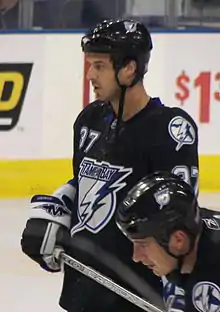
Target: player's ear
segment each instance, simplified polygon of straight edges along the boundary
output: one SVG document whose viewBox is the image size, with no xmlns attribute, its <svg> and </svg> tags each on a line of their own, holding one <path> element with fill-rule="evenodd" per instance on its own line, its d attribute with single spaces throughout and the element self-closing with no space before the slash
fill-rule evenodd
<svg viewBox="0 0 220 312">
<path fill-rule="evenodd" d="M 136 73 L 137 67 L 137 65 L 135 61 L 134 60 L 130 60 L 132 61 L 129 61 L 125 68 L 126 68 L 127 72 L 128 75 L 132 76 Z"/>
<path fill-rule="evenodd" d="M 188 241 L 187 236 L 187 235 L 184 231 L 178 230 L 177 230 L 171 234 L 169 242 L 169 248 L 170 252 L 175 254 L 178 255 L 182 254 L 182 253 L 187 246 L 186 246 Z"/>
<path fill-rule="evenodd" d="M 124 67 L 123 66 L 119 72 L 119 75 L 120 83 L 127 85 L 130 85 L 134 78 L 136 72 L 137 66 L 136 62 L 133 60 L 129 60 Z"/>
</svg>

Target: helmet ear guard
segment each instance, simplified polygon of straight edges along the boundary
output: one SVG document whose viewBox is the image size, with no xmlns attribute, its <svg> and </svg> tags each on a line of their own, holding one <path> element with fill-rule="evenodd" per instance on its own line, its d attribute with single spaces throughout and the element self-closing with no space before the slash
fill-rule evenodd
<svg viewBox="0 0 220 312">
<path fill-rule="evenodd" d="M 111 54 L 111 58 L 116 75 L 118 76 L 119 71 L 124 67 L 131 61 L 135 61 L 136 65 L 136 70 L 134 78 L 130 85 L 126 86 L 127 87 L 132 87 L 138 82 L 143 80 L 145 74 L 147 73 L 148 69 L 148 65 L 150 57 L 150 52 L 149 52 L 145 54 L 140 53 L 139 55 L 124 55 L 120 52 L 121 53 L 113 53 Z M 122 86 L 121 85 L 117 77 L 117 81 L 120 86 Z"/>
</svg>

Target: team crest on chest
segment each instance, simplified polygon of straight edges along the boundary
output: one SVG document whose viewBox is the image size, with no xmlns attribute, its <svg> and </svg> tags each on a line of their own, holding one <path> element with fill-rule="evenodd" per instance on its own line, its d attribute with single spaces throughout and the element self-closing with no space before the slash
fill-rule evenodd
<svg viewBox="0 0 220 312">
<path fill-rule="evenodd" d="M 116 207 L 116 193 L 126 185 L 125 178 L 132 173 L 132 169 L 121 166 L 114 166 L 107 162 L 99 162 L 93 159 L 85 157 L 80 165 L 80 170 L 78 176 L 79 191 L 78 206 L 78 211 L 77 213 L 79 221 L 71 230 L 71 234 L 74 235 L 75 233 L 86 229 L 91 232 L 97 233 L 106 226 L 114 214 Z"/>
</svg>

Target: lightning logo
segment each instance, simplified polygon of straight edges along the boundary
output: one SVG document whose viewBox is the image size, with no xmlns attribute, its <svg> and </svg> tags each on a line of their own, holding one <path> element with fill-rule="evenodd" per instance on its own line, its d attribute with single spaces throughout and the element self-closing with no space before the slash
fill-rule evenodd
<svg viewBox="0 0 220 312">
<path fill-rule="evenodd" d="M 219 312 L 220 308 L 220 288 L 215 284 L 211 282 L 205 281 L 204 282 L 200 282 L 198 283 L 194 286 L 192 294 L 193 304 L 196 309 L 201 312 Z"/>
<path fill-rule="evenodd" d="M 175 150 L 178 151 L 179 151 L 182 146 L 185 145 L 192 145 L 195 141 L 195 131 L 193 127 L 189 121 L 180 116 L 176 116 L 178 117 L 174 117 L 170 122 L 168 126 L 168 129 L 169 133 L 173 140 L 174 140 L 178 143 Z"/>
<path fill-rule="evenodd" d="M 78 209 L 77 214 L 79 221 L 71 230 L 71 235 L 74 235 L 75 233 L 86 229 L 93 233 L 97 233 L 107 225 L 114 213 L 116 208 L 116 195 L 119 190 L 126 186 L 125 178 L 132 173 L 132 168 L 125 168 L 121 166 L 115 166 L 105 162 L 99 162 L 93 159 L 85 157 L 80 165 L 80 169 L 78 177 L 79 184 L 79 188 Z"/>
</svg>

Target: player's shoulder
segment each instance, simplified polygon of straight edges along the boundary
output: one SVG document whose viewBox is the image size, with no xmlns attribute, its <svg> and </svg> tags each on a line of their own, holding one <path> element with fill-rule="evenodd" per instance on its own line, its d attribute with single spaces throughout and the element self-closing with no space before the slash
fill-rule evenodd
<svg viewBox="0 0 220 312">
<path fill-rule="evenodd" d="M 194 120 L 184 109 L 177 107 L 167 106 L 161 103 L 160 99 L 152 102 L 152 113 L 150 118 L 151 122 L 147 126 L 155 128 L 154 136 L 161 137 L 165 137 L 168 133 L 173 139 L 178 141 L 184 139 L 183 134 L 187 135 L 189 142 L 193 141 L 194 142 L 198 135 L 198 128 Z"/>
<path fill-rule="evenodd" d="M 162 121 L 164 121 L 164 123 L 178 123 L 183 122 L 188 123 L 194 127 L 196 130 L 197 128 L 197 126 L 195 121 L 191 115 L 185 110 L 183 108 L 172 106 L 167 106 L 163 105 L 162 107 L 160 116 Z"/>
<path fill-rule="evenodd" d="M 79 114 L 75 122 L 75 124 L 81 123 L 85 123 L 100 119 L 104 117 L 104 115 L 105 115 L 111 112 L 111 107 L 109 103 L 103 101 L 97 100 L 95 100 L 87 105 Z"/>
<path fill-rule="evenodd" d="M 197 125 L 195 121 L 191 115 L 183 109 L 179 107 L 171 107 L 169 108 L 170 114 L 170 118 L 171 116 L 172 120 L 178 120 L 178 119 L 186 122 L 187 123 L 191 124 L 195 129 L 197 129 Z"/>
<path fill-rule="evenodd" d="M 204 225 L 205 229 L 210 232 L 210 235 L 216 231 L 220 231 L 220 215 L 220 211 L 216 211 L 202 207 L 201 209 L 200 207 L 201 215 Z M 220 242 L 220 232 L 219 233 L 219 244 Z"/>
<path fill-rule="evenodd" d="M 205 264 L 206 263 L 214 265 L 220 261 L 220 251 L 219 247 L 220 243 L 220 213 L 219 211 L 215 211 L 205 208 L 200 208 L 200 212 L 202 219 L 203 224 L 202 231 L 200 238 L 199 248 L 201 256 L 199 261 Z M 219 272 L 220 274 L 220 270 L 219 268 Z"/>
</svg>

